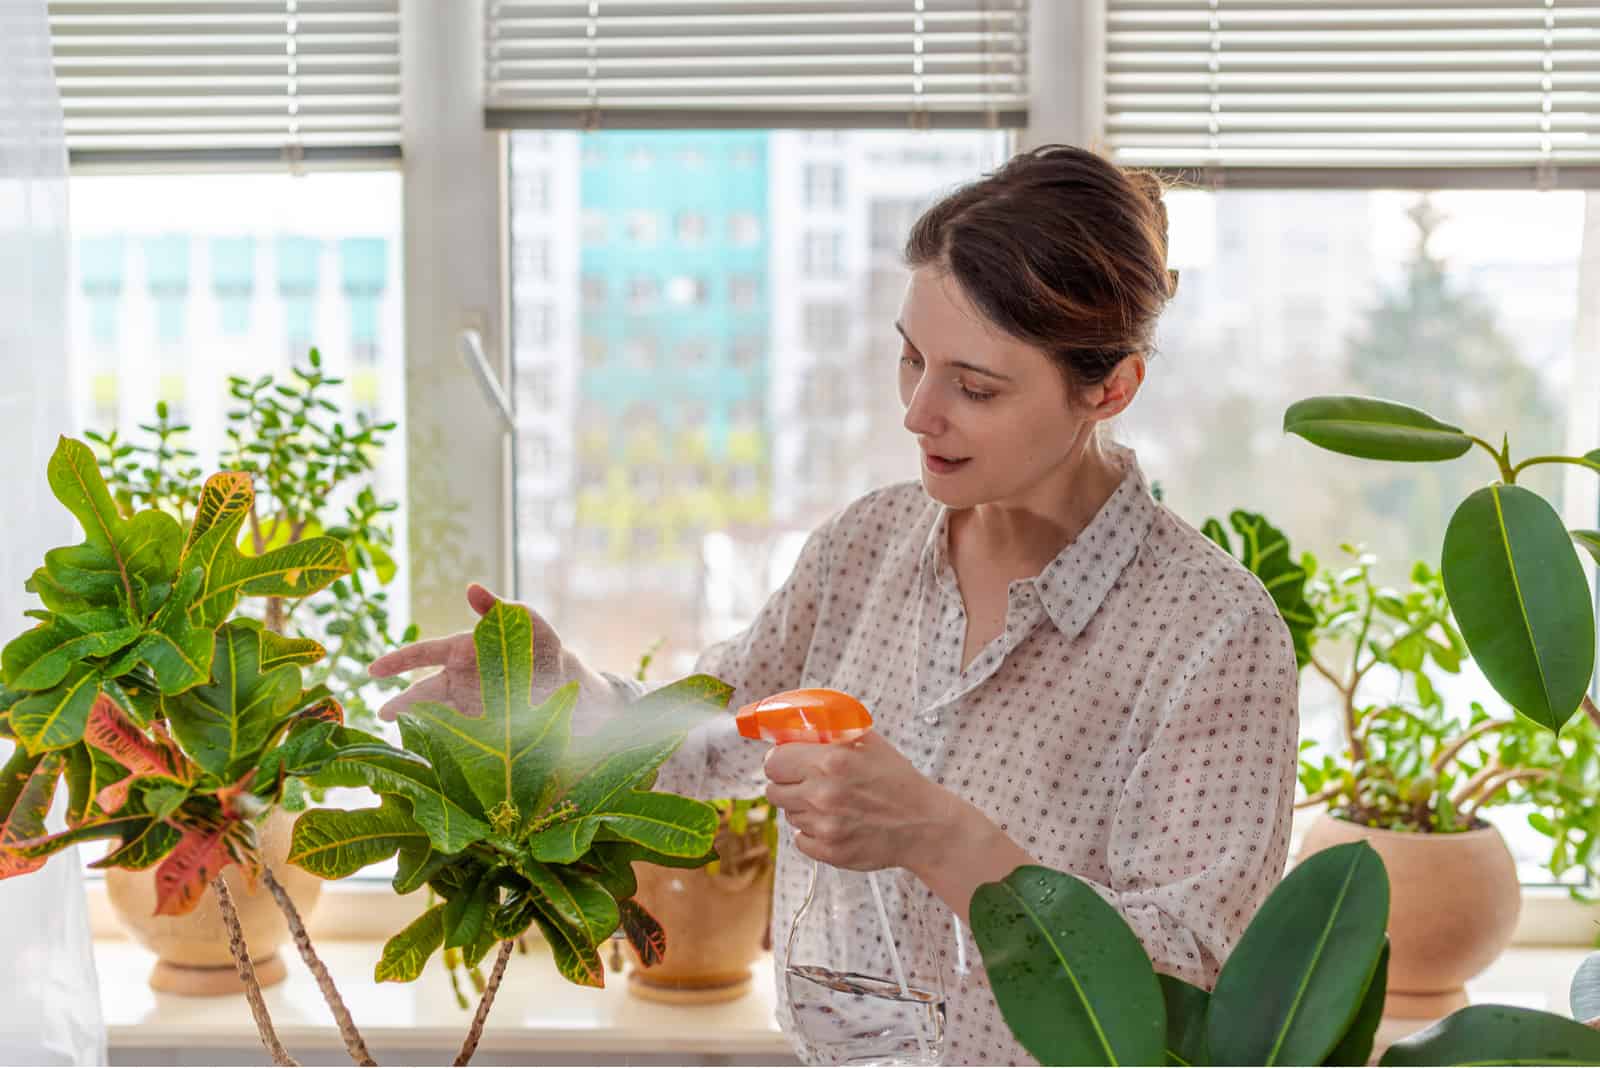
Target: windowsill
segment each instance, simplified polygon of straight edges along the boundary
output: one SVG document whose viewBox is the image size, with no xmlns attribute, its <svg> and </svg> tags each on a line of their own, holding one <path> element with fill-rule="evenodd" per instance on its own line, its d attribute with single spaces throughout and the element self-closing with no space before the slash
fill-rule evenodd
<svg viewBox="0 0 1600 1068">
<path fill-rule="evenodd" d="M 577 987 L 559 976 L 543 941 L 530 941 L 527 956 L 513 956 L 486 1027 L 475 1063 L 604 1060 L 646 1063 L 655 1056 L 680 1065 L 705 1058 L 716 1062 L 793 1063 L 791 1049 L 775 1023 L 771 960 L 756 961 L 751 991 L 739 999 L 719 1005 L 688 1007 L 651 1003 L 630 995 L 625 974 L 609 973 L 604 990 Z M 249 1009 L 242 997 L 190 997 L 155 993 L 146 983 L 155 956 L 127 939 L 96 939 L 95 950 L 101 1000 L 113 1063 L 219 1063 L 263 1054 Z M 467 985 L 470 1008 L 460 1010 L 437 955 L 415 983 L 375 983 L 371 971 L 383 947 L 381 940 L 326 941 L 317 946 L 366 1042 L 380 1063 L 448 1063 L 467 1033 L 478 1000 Z M 290 946 L 285 946 L 289 978 L 263 992 L 280 1040 L 304 1063 L 337 1063 L 346 1059 L 337 1028 L 311 977 Z"/>
<path fill-rule="evenodd" d="M 690 1007 L 658 1004 L 632 997 L 623 974 L 611 973 L 603 991 L 577 987 L 560 978 L 542 942 L 531 942 L 528 957 L 514 957 L 481 1040 L 481 1063 L 621 1059 L 637 1065 L 657 1056 L 669 1063 L 793 1063 L 791 1049 L 776 1025 L 770 959 L 755 962 L 752 990 L 740 999 L 719 1005 Z M 194 998 L 154 993 L 146 982 L 154 956 L 127 940 L 97 939 L 95 948 L 101 998 L 113 1063 L 207 1063 L 260 1054 L 259 1039 L 243 998 Z M 459 1009 L 437 956 L 415 984 L 375 983 L 370 979 L 381 941 L 329 941 L 318 947 L 353 1016 L 380 1063 L 439 1063 L 457 1050 L 471 1021 L 471 1010 Z M 1467 987 L 1473 1002 L 1511 1004 L 1566 1014 L 1570 978 L 1588 951 L 1580 947 L 1514 947 Z M 309 1064 L 343 1059 L 338 1032 L 308 972 L 289 948 L 289 978 L 264 993 L 281 1041 Z M 1379 1047 L 1424 1029 L 1432 1021 L 1384 1018 L 1378 1034 Z"/>
</svg>

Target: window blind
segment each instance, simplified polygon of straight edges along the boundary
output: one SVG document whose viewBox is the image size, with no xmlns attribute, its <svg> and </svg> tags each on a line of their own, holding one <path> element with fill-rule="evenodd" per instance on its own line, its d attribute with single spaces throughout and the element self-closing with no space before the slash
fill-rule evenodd
<svg viewBox="0 0 1600 1068">
<path fill-rule="evenodd" d="M 1105 138 L 1118 161 L 1142 166 L 1214 169 L 1230 184 L 1269 184 L 1297 173 L 1331 184 L 1346 180 L 1338 172 L 1365 171 L 1370 185 L 1394 180 L 1393 171 L 1431 172 L 1436 183 L 1553 184 L 1563 167 L 1592 180 L 1600 150 L 1600 4 L 1570 0 L 1107 0 L 1105 99 Z"/>
<path fill-rule="evenodd" d="M 1020 127 L 1027 121 L 1027 0 L 487 0 L 485 68 L 486 120 L 490 127 L 667 128 L 799 128 Z"/>
<path fill-rule="evenodd" d="M 278 160 L 293 164 L 398 156 L 401 147 L 399 0 L 49 0 L 54 63 L 63 103 L 69 152 L 74 164 Z"/>
</svg>

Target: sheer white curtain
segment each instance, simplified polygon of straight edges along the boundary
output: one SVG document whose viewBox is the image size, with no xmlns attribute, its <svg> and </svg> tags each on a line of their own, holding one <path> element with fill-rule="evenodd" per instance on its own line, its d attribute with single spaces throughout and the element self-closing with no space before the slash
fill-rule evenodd
<svg viewBox="0 0 1600 1068">
<path fill-rule="evenodd" d="M 52 70 L 46 0 L 0 0 L 0 513 L 0 642 L 29 625 L 22 613 L 34 601 L 22 586 L 46 549 L 73 541 L 74 524 L 50 495 L 44 470 L 57 435 L 69 430 L 66 316 L 68 238 L 66 157 L 61 106 Z M 99 1064 L 107 1060 L 79 858 L 69 849 L 36 873 L 0 882 L 0 967 L 5 975 L 0 1003 L 0 1064 Z"/>
</svg>

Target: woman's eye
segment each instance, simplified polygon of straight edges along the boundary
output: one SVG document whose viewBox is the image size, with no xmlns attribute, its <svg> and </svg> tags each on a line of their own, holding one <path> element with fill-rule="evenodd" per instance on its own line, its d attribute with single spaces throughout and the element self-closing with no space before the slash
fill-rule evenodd
<svg viewBox="0 0 1600 1068">
<path fill-rule="evenodd" d="M 993 398 L 994 393 L 990 392 L 975 391 L 962 385 L 961 392 L 966 398 L 976 401 L 986 401 Z"/>
</svg>

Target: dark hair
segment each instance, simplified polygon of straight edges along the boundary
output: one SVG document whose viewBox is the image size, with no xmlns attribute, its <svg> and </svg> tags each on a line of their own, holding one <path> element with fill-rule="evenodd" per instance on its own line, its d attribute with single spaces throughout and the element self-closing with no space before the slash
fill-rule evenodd
<svg viewBox="0 0 1600 1068">
<path fill-rule="evenodd" d="M 947 269 L 983 315 L 1006 334 L 1046 351 L 1062 370 L 1071 388 L 1103 382 L 1127 354 L 1150 351 L 1156 319 L 1176 288 L 1176 275 L 1166 269 L 1167 221 L 1160 180 L 1151 173 L 1125 170 L 1089 151 L 1064 145 L 1046 145 L 1017 155 L 992 174 L 952 192 L 926 211 L 913 226 L 905 247 L 905 259 L 912 268 L 935 264 Z"/>
</svg>

